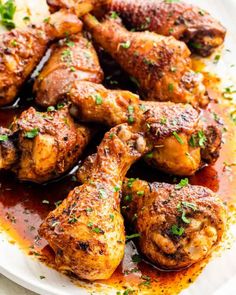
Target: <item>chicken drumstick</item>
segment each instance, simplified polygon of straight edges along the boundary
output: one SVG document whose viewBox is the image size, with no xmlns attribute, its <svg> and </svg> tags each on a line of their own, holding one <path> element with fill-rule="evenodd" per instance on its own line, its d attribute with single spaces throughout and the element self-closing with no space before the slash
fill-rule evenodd
<svg viewBox="0 0 236 295">
<path fill-rule="evenodd" d="M 139 31 L 148 30 L 166 36 L 172 36 L 187 43 L 191 50 L 203 56 L 208 56 L 219 46 L 224 42 L 226 30 L 222 25 L 207 12 L 200 8 L 184 2 L 180 1 L 152 0 L 111 0 L 107 6 L 107 11 L 112 11 L 114 17 L 114 10 L 127 24 L 127 25 Z"/>
<path fill-rule="evenodd" d="M 10 104 L 16 97 L 21 87 L 36 67 L 44 55 L 50 42 L 56 39 L 62 38 L 70 34 L 79 32 L 82 28 L 82 23 L 75 15 L 65 10 L 62 10 L 52 15 L 40 25 L 31 25 L 24 29 L 15 29 L 9 32 L 4 33 L 0 35 L 0 106 Z"/>
<path fill-rule="evenodd" d="M 47 112 L 42 113 L 38 112 L 32 107 L 22 113 L 19 118 L 14 121 L 12 125 L 11 130 L 3 128 L 0 129 L 0 134 L 1 138 L 0 145 L 0 169 L 10 170 L 14 171 L 20 180 L 42 183 L 58 177 L 62 175 L 70 169 L 76 162 L 91 138 L 92 133 L 90 128 L 75 123 L 70 115 L 67 106 L 57 110 L 52 109 Z"/>
<path fill-rule="evenodd" d="M 122 67 L 127 73 L 135 78 L 144 94 L 145 99 L 149 100 L 166 101 L 189 103 L 203 106 L 208 103 L 208 99 L 205 94 L 206 90 L 203 84 L 203 78 L 202 74 L 196 73 L 191 69 L 192 66 L 190 56 L 190 52 L 184 43 L 176 40 L 172 37 L 167 37 L 148 32 L 129 32 L 123 27 L 118 19 L 107 18 L 102 24 L 94 17 L 88 14 L 83 17 L 85 23 L 92 34 L 95 41 L 105 49 Z"/>
</svg>

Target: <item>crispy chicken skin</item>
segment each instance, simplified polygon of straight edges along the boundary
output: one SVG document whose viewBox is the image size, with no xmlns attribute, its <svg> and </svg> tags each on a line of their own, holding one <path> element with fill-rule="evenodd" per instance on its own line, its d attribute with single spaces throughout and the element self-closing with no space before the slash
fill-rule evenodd
<svg viewBox="0 0 236 295">
<path fill-rule="evenodd" d="M 147 125 L 150 129 L 150 134 L 164 132 L 164 137 L 159 137 L 151 154 L 145 157 L 146 161 L 165 172 L 177 175 L 189 175 L 193 174 L 201 167 L 203 163 L 213 163 L 218 158 L 221 145 L 221 133 L 218 127 L 211 125 L 201 126 L 201 121 L 199 121 L 199 112 L 190 105 L 177 104 L 165 102 L 149 102 L 141 101 L 138 96 L 128 91 L 116 90 L 109 90 L 101 85 L 88 82 L 82 82 L 76 81 L 71 87 L 67 95 L 68 99 L 72 102 L 71 112 L 75 117 L 87 122 L 98 122 L 112 127 L 118 124 L 129 122 L 131 124 L 141 126 L 145 120 Z M 204 142 L 199 147 L 199 133 L 205 138 Z M 194 138 L 194 143 L 192 143 L 192 138 Z"/>
<path fill-rule="evenodd" d="M 78 34 L 59 41 L 58 44 L 54 44 L 51 49 L 52 53 L 47 63 L 40 74 L 37 78 L 34 85 L 34 91 L 36 94 L 36 102 L 41 105 L 44 106 L 56 105 L 59 99 L 64 97 L 73 81 L 79 80 L 80 81 L 87 80 L 96 83 L 101 83 L 103 79 L 103 72 L 100 66 L 96 52 L 91 42 L 90 42 L 80 34 Z"/>
<path fill-rule="evenodd" d="M 120 202 L 119 193 L 116 188 L 120 186 L 129 167 L 145 152 L 146 146 L 144 138 L 131 127 L 125 124 L 115 127 L 105 134 L 104 138 L 99 146 L 90 175 L 89 181 L 70 192 L 68 196 L 61 205 L 51 212 L 43 223 L 40 228 L 40 235 L 47 239 L 49 244 L 55 252 L 57 266 L 62 271 L 69 271 L 74 273 L 80 278 L 89 280 L 108 279 L 115 270 L 123 258 L 125 245 L 125 232 L 123 220 L 120 211 Z"/>
<path fill-rule="evenodd" d="M 137 80 L 144 95 L 147 100 L 167 101 L 189 103 L 203 106 L 208 103 L 208 99 L 205 93 L 206 91 L 203 82 L 203 77 L 201 73 L 196 73 L 191 69 L 192 65 L 190 57 L 190 52 L 187 47 L 183 42 L 178 41 L 173 37 L 167 37 L 148 32 L 129 32 L 121 24 L 119 19 L 108 18 L 103 22 L 98 22 L 96 18 L 88 14 L 82 17 L 87 27 L 91 32 L 95 41 L 105 49 L 122 67 L 126 72 Z"/>
<path fill-rule="evenodd" d="M 65 107 L 57 111 L 50 111 L 43 113 L 38 112 L 32 107 L 22 113 L 20 117 L 13 122 L 12 131 L 1 128 L 1 135 L 7 136 L 4 141 L 0 141 L 0 168 L 13 170 L 20 180 L 42 183 L 58 177 L 73 167 L 89 141 L 91 137 L 91 133 L 90 129 L 82 125 L 75 124 L 69 113 L 68 108 Z"/>
<path fill-rule="evenodd" d="M 161 268 L 170 269 L 178 269 L 189 266 L 209 255 L 214 248 L 220 241 L 224 232 L 226 224 L 226 210 L 221 201 L 217 199 L 213 192 L 206 188 L 199 186 L 188 185 L 179 189 L 174 185 L 163 183 L 148 183 L 144 181 L 131 179 L 126 181 L 123 185 L 123 212 L 129 223 L 133 225 L 134 232 L 140 234 L 139 243 L 140 249 L 145 256 Z"/>
<path fill-rule="evenodd" d="M 153 0 L 112 0 L 107 7 L 109 11 L 116 11 L 119 15 L 126 23 L 128 26 L 140 31 L 147 30 L 166 36 L 172 36 L 187 43 L 191 50 L 203 56 L 208 56 L 213 52 L 215 48 L 221 45 L 224 41 L 226 30 L 222 25 L 207 12 L 197 7 L 181 1 L 177 1 Z"/>
<path fill-rule="evenodd" d="M 43 24 L 37 25 L 31 25 L 24 29 L 15 29 L 9 32 L 0 35 L 0 106 L 10 104 L 16 97 L 22 85 L 30 75 L 46 52 L 49 43 L 55 39 L 66 37 L 66 34 L 72 34 L 81 31 L 82 27 L 81 21 L 73 14 L 67 11 L 62 10 L 49 17 Z"/>
</svg>

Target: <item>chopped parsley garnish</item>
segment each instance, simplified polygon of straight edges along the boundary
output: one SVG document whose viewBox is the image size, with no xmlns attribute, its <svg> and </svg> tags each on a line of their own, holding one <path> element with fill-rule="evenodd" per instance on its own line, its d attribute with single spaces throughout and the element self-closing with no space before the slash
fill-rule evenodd
<svg viewBox="0 0 236 295">
<path fill-rule="evenodd" d="M 103 102 L 102 96 L 98 93 L 97 93 L 93 95 L 93 99 L 94 98 L 97 105 L 101 105 Z"/>
<path fill-rule="evenodd" d="M 109 216 L 112 221 L 114 220 L 114 216 L 115 215 L 111 214 Z"/>
<path fill-rule="evenodd" d="M 186 217 L 186 211 L 184 210 L 183 209 L 181 218 L 184 223 L 188 224 L 192 221 Z"/>
<path fill-rule="evenodd" d="M 46 278 L 46 277 L 41 275 L 40 278 L 42 280 Z"/>
<path fill-rule="evenodd" d="M 54 106 L 50 106 L 47 108 L 47 112 L 50 112 L 55 111 L 55 107 Z"/>
<path fill-rule="evenodd" d="M 3 142 L 8 140 L 8 135 L 0 135 L 0 142 Z"/>
<path fill-rule="evenodd" d="M 86 212 L 89 213 L 93 211 L 92 208 L 86 208 Z"/>
<path fill-rule="evenodd" d="M 67 62 L 68 64 L 72 62 L 73 56 L 73 54 L 71 50 L 69 49 L 65 49 L 61 54 L 61 59 L 63 62 Z"/>
<path fill-rule="evenodd" d="M 186 207 L 184 208 L 189 208 L 195 211 L 197 210 L 197 208 L 196 204 L 185 201 L 183 201 L 181 202 L 182 206 Z"/>
<path fill-rule="evenodd" d="M 230 117 L 232 121 L 236 124 L 236 112 L 234 111 L 230 113 Z"/>
<path fill-rule="evenodd" d="M 160 121 L 161 125 L 165 125 L 167 122 L 167 118 L 166 117 L 162 117 Z"/>
<path fill-rule="evenodd" d="M 177 226 L 179 225 L 173 225 L 171 228 L 171 232 L 173 235 L 180 236 L 184 233 L 184 228 L 182 227 Z"/>
<path fill-rule="evenodd" d="M 129 239 L 130 240 L 134 238 L 139 238 L 140 236 L 140 234 L 138 233 L 137 233 L 130 235 L 126 235 L 126 243 Z"/>
<path fill-rule="evenodd" d="M 92 221 L 91 223 L 90 221 L 87 225 L 88 227 L 92 227 L 93 225 Z"/>
<path fill-rule="evenodd" d="M 30 17 L 28 16 L 26 16 L 22 18 L 24 19 L 22 20 L 26 21 L 30 21 Z"/>
<path fill-rule="evenodd" d="M 219 61 L 221 57 L 221 55 L 216 55 L 214 58 L 214 64 L 217 64 Z"/>
<path fill-rule="evenodd" d="M 18 42 L 16 40 L 12 40 L 11 43 L 12 46 L 15 47 L 17 46 Z"/>
<path fill-rule="evenodd" d="M 126 289 L 123 293 L 123 295 L 130 295 L 134 293 L 135 291 L 129 288 L 130 289 Z M 118 293 L 117 295 L 119 295 Z"/>
<path fill-rule="evenodd" d="M 194 48 L 197 49 L 201 49 L 202 47 L 203 46 L 199 43 L 194 42 L 190 42 L 189 45 Z"/>
<path fill-rule="evenodd" d="M 132 195 L 126 195 L 124 198 L 125 201 L 130 202 L 131 202 L 133 198 Z"/>
<path fill-rule="evenodd" d="M 73 224 L 77 222 L 78 220 L 79 219 L 75 216 L 71 216 L 68 221 L 68 223 Z"/>
<path fill-rule="evenodd" d="M 138 180 L 134 178 L 129 178 L 127 182 L 127 186 L 128 188 L 132 188 L 134 181 Z"/>
<path fill-rule="evenodd" d="M 74 47 L 74 42 L 69 40 L 67 40 L 66 43 L 67 46 L 70 47 Z"/>
<path fill-rule="evenodd" d="M 57 107 L 58 110 L 63 108 L 65 105 L 64 103 L 59 103 L 58 102 Z"/>
<path fill-rule="evenodd" d="M 189 141 L 189 145 L 192 147 L 196 147 L 198 146 L 204 148 L 205 144 L 205 143 L 207 139 L 203 131 L 198 131 L 198 133 L 197 134 L 193 134 L 190 139 Z"/>
<path fill-rule="evenodd" d="M 142 261 L 142 259 L 140 255 L 136 254 L 135 253 L 132 257 L 132 261 L 136 263 L 138 263 Z"/>
<path fill-rule="evenodd" d="M 146 275 L 142 275 L 141 277 L 144 281 L 143 282 L 139 284 L 139 286 L 143 285 L 144 286 L 148 286 L 148 288 L 151 284 L 151 278 L 150 277 Z"/>
<path fill-rule="evenodd" d="M 182 139 L 178 134 L 178 133 L 174 131 L 172 134 L 173 134 L 173 135 L 180 144 L 184 144 L 183 140 Z"/>
<path fill-rule="evenodd" d="M 39 133 L 39 129 L 37 128 L 35 128 L 25 133 L 25 137 L 29 139 L 32 139 L 36 137 Z"/>
<path fill-rule="evenodd" d="M 188 178 L 183 178 L 185 179 L 181 179 L 181 180 L 175 187 L 176 189 L 180 189 L 188 185 L 189 183 Z"/>
<path fill-rule="evenodd" d="M 99 198 L 103 198 L 103 199 L 107 197 L 106 191 L 104 189 L 100 189 L 99 192 Z"/>
<path fill-rule="evenodd" d="M 131 48 L 130 47 L 131 43 L 128 39 L 128 41 L 120 43 L 119 46 L 125 49 Z"/>
<path fill-rule="evenodd" d="M 144 191 L 138 191 L 137 194 L 139 196 L 143 196 L 144 195 Z"/>
<path fill-rule="evenodd" d="M 172 72 L 176 72 L 177 68 L 173 66 L 171 66 L 170 71 Z"/>
<path fill-rule="evenodd" d="M 110 14 L 110 18 L 113 19 L 117 19 L 119 16 L 117 12 L 113 11 L 111 11 Z"/>
<path fill-rule="evenodd" d="M 119 186 L 115 186 L 114 189 L 115 193 L 116 192 L 120 191 L 120 187 Z"/>
<path fill-rule="evenodd" d="M 145 158 L 149 159 L 153 158 L 153 153 L 151 152 L 147 154 L 146 153 Z"/>
<path fill-rule="evenodd" d="M 14 15 L 16 11 L 16 7 L 15 2 L 14 0 L 8 0 L 3 4 L 1 0 L 0 3 L 0 13 L 2 26 L 3 24 L 7 29 L 11 29 L 15 28 L 15 24 L 13 21 Z"/>
<path fill-rule="evenodd" d="M 187 201 L 184 201 L 180 202 L 177 206 L 178 211 L 181 212 L 182 212 L 181 218 L 184 223 L 188 224 L 192 221 L 186 217 L 186 213 L 185 209 L 192 209 L 190 210 L 196 211 L 197 210 L 197 206 L 193 203 L 185 202 Z"/>
<path fill-rule="evenodd" d="M 134 121 L 133 112 L 134 114 L 134 107 L 131 105 L 129 105 L 128 108 L 128 115 L 129 113 L 128 119 L 128 123 L 132 124 Z"/>
<path fill-rule="evenodd" d="M 101 229 L 97 227 L 94 227 L 92 230 L 93 232 L 98 233 L 103 233 L 105 232 Z"/>
</svg>

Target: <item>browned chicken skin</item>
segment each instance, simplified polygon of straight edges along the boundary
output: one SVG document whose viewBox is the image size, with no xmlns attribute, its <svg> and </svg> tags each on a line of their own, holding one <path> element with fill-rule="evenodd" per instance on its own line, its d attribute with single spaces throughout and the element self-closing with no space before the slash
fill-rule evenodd
<svg viewBox="0 0 236 295">
<path fill-rule="evenodd" d="M 14 121 L 11 130 L 1 128 L 0 155 L 0 169 L 5 169 L 14 171 L 19 179 L 33 182 L 42 183 L 58 177 L 66 172 L 73 167 L 89 141 L 91 137 L 91 132 L 89 128 L 82 125 L 75 124 L 68 111 L 67 106 L 57 111 L 50 111 L 43 113 L 37 112 L 33 107 L 23 112 L 19 118 Z"/>
<path fill-rule="evenodd" d="M 151 154 L 146 157 L 146 161 L 158 168 L 168 173 L 179 175 L 190 175 L 196 172 L 204 162 L 213 163 L 218 158 L 221 145 L 221 133 L 217 127 L 211 125 L 201 126 L 202 122 L 199 119 L 199 112 L 189 105 L 158 102 L 147 102 L 139 100 L 138 96 L 128 91 L 114 90 L 108 90 L 101 85 L 88 82 L 75 82 L 71 87 L 66 97 L 73 103 L 71 111 L 75 117 L 87 122 L 99 122 L 111 126 L 127 122 L 134 125 L 141 126 L 145 120 L 147 125 L 150 129 L 150 133 L 164 131 L 165 136 L 159 138 L 158 142 L 155 142 L 155 147 Z M 169 134 L 165 133 L 167 129 Z"/>
<path fill-rule="evenodd" d="M 89 175 L 82 186 L 75 188 L 58 208 L 51 212 L 41 226 L 39 232 L 47 240 L 54 251 L 56 256 L 56 262 L 59 269 L 63 271 L 71 271 L 81 278 L 89 280 L 106 279 L 110 277 L 122 259 L 124 252 L 124 230 L 123 221 L 119 211 L 119 190 L 125 175 L 130 166 L 148 152 L 150 152 L 160 139 L 170 136 L 174 128 L 177 132 L 191 130 L 192 123 L 187 114 L 185 118 L 179 118 L 174 126 L 170 124 L 163 126 L 157 121 L 156 117 L 152 117 L 153 113 L 150 111 L 150 116 L 144 117 L 142 123 L 130 125 L 126 124 L 119 125 L 111 129 L 105 136 L 98 148 L 98 152 L 92 159 L 92 163 L 86 171 Z"/>
<path fill-rule="evenodd" d="M 88 28 L 91 32 L 95 41 L 105 49 L 122 67 L 127 73 L 135 78 L 140 86 L 140 88 L 143 92 L 145 99 L 149 100 L 166 101 L 189 103 L 196 105 L 207 105 L 208 99 L 205 94 L 206 90 L 203 84 L 203 78 L 202 74 L 196 73 L 191 69 L 192 65 L 190 57 L 190 52 L 184 43 L 176 40 L 172 37 L 167 37 L 148 32 L 129 32 L 122 26 L 118 19 L 115 20 L 111 18 L 107 19 L 103 23 L 98 22 L 96 18 L 90 15 L 85 15 L 83 19 Z"/>
<path fill-rule="evenodd" d="M 207 12 L 198 7 L 189 4 L 181 1 L 149 0 L 111 0 L 107 6 L 108 10 L 117 12 L 122 19 L 127 23 L 127 25 L 140 31 L 147 30 L 166 36 L 173 36 L 177 39 L 184 41 L 190 46 L 191 50 L 203 56 L 208 56 L 213 52 L 215 48 L 219 46 L 223 43 L 226 32 L 225 28 Z"/>
<path fill-rule="evenodd" d="M 140 250 L 153 262 L 162 268 L 171 269 L 177 269 L 187 267 L 209 255 L 214 248 L 220 241 L 225 230 L 226 222 L 226 210 L 221 201 L 217 199 L 213 192 L 204 187 L 188 185 L 180 189 L 178 185 L 174 185 L 163 183 L 149 183 L 139 180 L 129 179 L 123 185 L 123 211 L 128 222 L 132 224 L 135 232 L 140 234 L 139 242 Z"/>
<path fill-rule="evenodd" d="M 30 75 L 46 52 L 48 44 L 55 39 L 61 38 L 65 37 L 68 33 L 71 34 L 81 31 L 82 27 L 81 21 L 73 14 L 67 11 L 62 10 L 52 15 L 41 25 L 31 25 L 24 29 L 15 29 L 9 32 L 0 35 L 0 106 L 11 103 L 17 95 L 22 85 Z"/>
<path fill-rule="evenodd" d="M 154 263 L 161 268 L 172 269 L 177 269 L 187 267 L 209 255 L 214 248 L 220 241 L 225 230 L 226 220 L 226 210 L 222 203 L 214 194 L 211 190 L 200 186 L 187 185 L 182 187 L 178 185 L 163 183 L 150 183 L 137 179 L 131 179 L 126 179 L 122 186 L 122 210 L 128 222 L 136 233 L 140 234 L 139 242 L 140 250 Z M 78 171 L 77 176 L 78 180 L 83 183 L 88 182 L 90 178 L 91 169 L 93 169 L 96 153 L 86 159 L 82 166 Z"/>
<path fill-rule="evenodd" d="M 56 262 L 59 269 L 63 271 L 71 271 L 81 278 L 89 280 L 108 279 L 115 270 L 123 258 L 125 245 L 125 231 L 122 217 L 120 211 L 119 187 L 128 169 L 146 151 L 146 143 L 142 135 L 136 132 L 133 127 L 124 124 L 115 127 L 105 134 L 104 138 L 98 148 L 97 154 L 94 160 L 94 166 L 91 168 L 89 181 L 81 186 L 75 188 L 68 196 L 58 208 L 51 212 L 41 226 L 39 232 L 48 242 L 54 251 L 56 256 Z"/>
<path fill-rule="evenodd" d="M 41 73 L 37 78 L 34 85 L 34 92 L 36 92 L 36 102 L 41 105 L 44 106 L 56 105 L 58 101 L 67 93 L 72 82 L 77 80 L 80 81 L 86 80 L 96 83 L 101 83 L 103 79 L 103 72 L 100 66 L 97 55 L 93 46 L 89 41 L 80 34 L 68 37 L 64 40 L 59 40 L 61 41 L 51 47 L 52 53 L 47 63 L 43 68 Z"/>
</svg>

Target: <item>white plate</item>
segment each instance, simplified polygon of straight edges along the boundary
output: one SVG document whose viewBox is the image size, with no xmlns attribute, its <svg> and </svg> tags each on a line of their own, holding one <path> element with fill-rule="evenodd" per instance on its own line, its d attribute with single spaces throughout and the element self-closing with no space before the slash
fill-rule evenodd
<svg viewBox="0 0 236 295">
<path fill-rule="evenodd" d="M 22 286 L 43 295 L 66 295 L 71 294 L 75 295 L 90 294 L 91 290 L 85 289 L 82 282 L 80 286 L 75 286 L 69 279 L 50 268 L 26 255 L 15 245 L 10 244 L 5 233 L 0 233 L 0 272 L 8 278 Z M 213 258 L 194 283 L 186 290 L 180 293 L 186 295 L 212 294 L 219 295 L 236 295 L 236 242 L 230 249 L 223 252 L 220 257 Z M 236 86 L 236 67 L 230 67 L 231 64 L 236 63 L 236 5 L 236 0 L 195 0 L 189 1 L 209 11 L 226 26 L 228 32 L 225 45 L 223 50 L 222 57 L 217 65 L 210 69 L 222 77 L 223 82 L 226 86 L 233 82 Z M 40 9 L 37 9 L 38 19 L 42 13 L 44 18 L 46 11 L 45 12 L 44 0 L 18 0 L 24 7 L 26 2 L 33 6 L 40 2 Z M 92 294 L 116 294 L 116 290 L 108 289 L 104 286 L 101 291 Z M 236 228 L 232 228 L 232 232 L 236 237 Z M 40 276 L 44 276 L 46 279 L 40 279 Z M 224 49 L 229 49 L 230 51 Z"/>
</svg>

